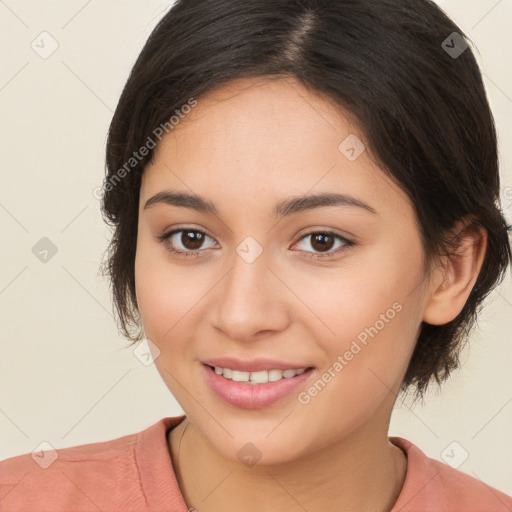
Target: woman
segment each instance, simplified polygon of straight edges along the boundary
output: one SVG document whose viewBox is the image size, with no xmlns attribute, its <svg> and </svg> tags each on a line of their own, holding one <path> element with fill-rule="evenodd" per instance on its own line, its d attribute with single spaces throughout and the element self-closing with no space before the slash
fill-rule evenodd
<svg viewBox="0 0 512 512">
<path fill-rule="evenodd" d="M 58 458 L 42 471 L 27 454 L 2 462 L 4 510 L 91 510 L 254 511 L 258 510 L 497 511 L 512 509 L 512 498 L 475 478 L 430 458 L 407 439 L 387 436 L 390 418 L 398 393 L 412 391 L 420 400 L 431 382 L 442 383 L 458 365 L 458 356 L 484 298 L 498 285 L 511 262 L 509 230 L 498 204 L 499 178 L 495 129 L 478 66 L 461 30 L 429 0 L 255 0 L 178 1 L 157 25 L 140 54 L 123 91 L 109 131 L 102 211 L 115 230 L 103 271 L 110 276 L 123 333 L 135 343 L 145 338 L 162 378 L 185 412 L 184 416 L 164 418 L 144 431 L 109 441 L 59 450 Z"/>
</svg>

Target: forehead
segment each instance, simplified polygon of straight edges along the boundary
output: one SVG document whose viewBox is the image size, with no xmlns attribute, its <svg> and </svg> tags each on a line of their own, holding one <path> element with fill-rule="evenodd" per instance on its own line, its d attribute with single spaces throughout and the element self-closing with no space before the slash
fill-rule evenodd
<svg viewBox="0 0 512 512">
<path fill-rule="evenodd" d="M 288 160 L 302 160 L 306 157 L 318 163 L 319 157 L 329 162 L 340 157 L 338 145 L 347 135 L 356 134 L 363 139 L 358 127 L 349 114 L 335 107 L 332 102 L 306 89 L 297 79 L 260 77 L 252 79 L 237 79 L 199 97 L 196 106 L 176 124 L 170 133 L 166 145 L 173 146 L 177 155 L 185 152 L 188 159 L 196 157 L 204 159 L 206 153 L 213 159 L 217 158 L 247 167 L 250 160 L 253 166 L 264 163 L 266 168 L 272 160 L 278 164 Z"/>
<path fill-rule="evenodd" d="M 356 159 L 347 158 L 345 141 L 364 140 L 364 136 L 351 114 L 343 110 L 327 98 L 309 90 L 296 80 L 288 77 L 277 79 L 237 79 L 198 98 L 196 104 L 157 145 L 153 161 L 145 169 L 142 182 L 141 199 L 146 199 L 166 188 L 192 191 L 205 197 L 218 196 L 255 203 L 270 195 L 279 198 L 286 196 L 331 191 L 365 197 L 365 202 L 383 203 L 386 196 L 396 208 L 409 199 L 383 172 L 374 161 L 367 147 Z"/>
</svg>

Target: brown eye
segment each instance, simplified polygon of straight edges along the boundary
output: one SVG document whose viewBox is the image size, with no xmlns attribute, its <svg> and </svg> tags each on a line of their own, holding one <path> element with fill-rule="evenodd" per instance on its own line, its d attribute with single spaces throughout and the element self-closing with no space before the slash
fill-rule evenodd
<svg viewBox="0 0 512 512">
<path fill-rule="evenodd" d="M 207 239 L 213 240 L 207 234 L 200 230 L 183 228 L 181 229 L 177 229 L 157 237 L 166 247 L 169 252 L 185 256 L 196 256 L 206 248 L 201 248 Z"/>
<path fill-rule="evenodd" d="M 314 252 L 302 249 L 303 251 L 310 253 L 307 257 L 314 259 L 326 258 L 340 253 L 355 245 L 355 243 L 333 232 L 325 231 L 327 232 L 316 232 L 310 233 L 302 237 L 298 243 L 299 244 L 309 239 L 310 243 L 309 244 Z M 335 247 L 337 239 L 339 243 L 335 250 L 331 250 Z"/>
<path fill-rule="evenodd" d="M 311 245 L 314 249 L 321 252 L 330 250 L 334 244 L 334 237 L 329 234 L 317 233 L 312 236 L 312 240 Z"/>
<path fill-rule="evenodd" d="M 200 248 L 204 241 L 204 233 L 197 231 L 183 230 L 180 238 L 179 236 L 179 240 L 185 248 L 192 251 L 196 250 Z"/>
</svg>

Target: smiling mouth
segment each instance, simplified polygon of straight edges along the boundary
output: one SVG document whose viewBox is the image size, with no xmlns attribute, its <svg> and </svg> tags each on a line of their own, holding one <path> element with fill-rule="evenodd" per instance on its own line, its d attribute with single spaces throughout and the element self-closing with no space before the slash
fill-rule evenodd
<svg viewBox="0 0 512 512">
<path fill-rule="evenodd" d="M 278 368 L 274 369 L 248 372 L 250 371 L 232 370 L 234 369 L 226 368 L 206 364 L 214 373 L 223 377 L 228 380 L 241 384 L 245 383 L 251 385 L 266 384 L 292 378 L 314 369 L 313 367 L 305 367 L 294 369 L 287 369 L 283 370 Z"/>
</svg>

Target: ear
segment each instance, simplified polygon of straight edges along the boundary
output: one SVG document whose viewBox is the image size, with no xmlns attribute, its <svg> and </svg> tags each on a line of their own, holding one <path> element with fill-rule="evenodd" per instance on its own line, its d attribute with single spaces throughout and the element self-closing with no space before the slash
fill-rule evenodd
<svg viewBox="0 0 512 512">
<path fill-rule="evenodd" d="M 426 304 L 423 319 L 427 323 L 434 325 L 443 325 L 453 320 L 462 310 L 476 281 L 483 263 L 487 246 L 487 231 L 482 227 L 470 226 L 458 220 L 454 230 L 454 239 L 457 244 L 454 254 L 443 256 L 440 266 L 436 269 L 435 273 L 439 278 L 431 281 L 433 284 L 431 294 Z"/>
</svg>

